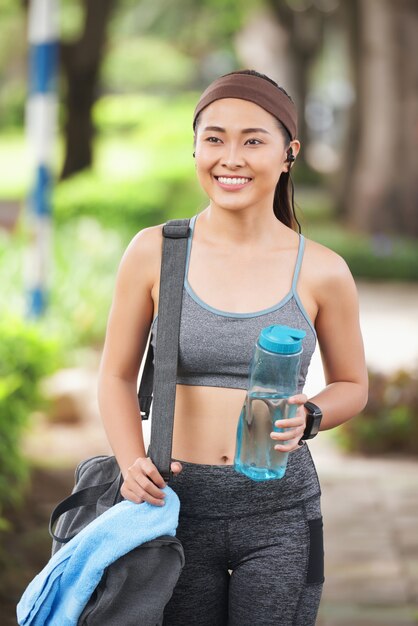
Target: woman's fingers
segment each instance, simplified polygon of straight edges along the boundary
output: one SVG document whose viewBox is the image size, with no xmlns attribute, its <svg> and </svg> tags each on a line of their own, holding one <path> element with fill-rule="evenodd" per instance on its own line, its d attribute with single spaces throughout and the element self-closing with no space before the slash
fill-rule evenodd
<svg viewBox="0 0 418 626">
<path fill-rule="evenodd" d="M 305 394 L 296 394 L 292 396 L 290 396 L 287 400 L 288 404 L 295 404 L 302 405 L 306 403 L 308 399 L 307 395 Z"/>
<path fill-rule="evenodd" d="M 182 464 L 176 461 L 171 463 L 171 470 L 175 475 L 179 474 L 182 470 L 183 469 Z"/>
<path fill-rule="evenodd" d="M 137 503 L 144 501 L 154 505 L 160 505 L 164 504 L 165 493 L 161 490 L 167 485 L 156 467 L 149 458 L 141 458 L 136 459 L 133 465 L 129 467 L 128 471 L 121 489 L 121 493 L 125 498 Z"/>
<path fill-rule="evenodd" d="M 165 497 L 165 495 L 154 483 L 149 477 L 141 473 L 137 473 L 134 477 L 134 479 L 139 486 L 145 494 L 157 499 L 161 499 Z"/>
<path fill-rule="evenodd" d="M 143 499 L 127 487 L 126 483 L 124 483 L 121 488 L 121 493 L 124 498 L 133 502 L 137 504 L 143 502 Z"/>
<path fill-rule="evenodd" d="M 156 466 L 152 463 L 151 459 L 147 457 L 147 458 L 141 460 L 140 466 L 143 471 L 150 479 L 155 485 L 161 489 L 163 489 L 166 485 L 165 481 L 160 474 Z"/>
<path fill-rule="evenodd" d="M 298 448 L 298 443 L 302 436 L 304 432 L 304 426 L 300 426 L 293 429 L 289 432 L 287 428 L 285 433 L 281 433 L 271 432 L 271 438 L 277 441 L 275 448 L 281 451 L 289 451 Z"/>
<path fill-rule="evenodd" d="M 300 449 L 299 442 L 303 434 L 303 431 L 301 431 L 300 435 L 295 438 L 289 440 L 289 439 L 284 443 L 279 443 L 274 446 L 274 449 L 279 451 L 282 452 L 290 452 L 294 450 Z"/>
<path fill-rule="evenodd" d="M 275 427 L 280 429 L 281 433 L 275 431 L 271 433 L 271 438 L 277 440 L 277 444 L 274 446 L 276 450 L 283 452 L 289 452 L 300 448 L 299 442 L 304 432 L 306 425 L 306 412 L 303 406 L 307 400 L 307 396 L 304 394 L 299 394 L 289 398 L 288 400 L 289 404 L 294 404 L 298 405 L 295 417 L 275 421 Z"/>
</svg>

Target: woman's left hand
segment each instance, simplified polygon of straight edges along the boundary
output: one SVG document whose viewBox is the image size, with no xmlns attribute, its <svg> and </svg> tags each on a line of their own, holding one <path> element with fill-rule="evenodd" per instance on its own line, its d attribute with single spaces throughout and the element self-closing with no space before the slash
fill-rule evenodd
<svg viewBox="0 0 418 626">
<path fill-rule="evenodd" d="M 288 398 L 287 402 L 292 405 L 297 405 L 297 409 L 295 417 L 286 419 L 280 419 L 275 422 L 275 427 L 284 429 L 284 432 L 272 432 L 270 436 L 272 439 L 277 440 L 277 444 L 273 447 L 280 452 L 290 452 L 300 448 L 299 443 L 300 440 L 303 435 L 306 425 L 306 411 L 303 405 L 307 402 L 308 398 L 305 394 L 298 394 Z"/>
</svg>

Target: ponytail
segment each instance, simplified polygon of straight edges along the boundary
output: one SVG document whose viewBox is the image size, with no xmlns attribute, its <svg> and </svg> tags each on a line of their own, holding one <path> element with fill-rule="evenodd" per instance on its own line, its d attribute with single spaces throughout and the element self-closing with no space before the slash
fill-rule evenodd
<svg viewBox="0 0 418 626">
<path fill-rule="evenodd" d="M 276 186 L 273 203 L 273 211 L 277 219 L 290 228 L 301 233 L 301 226 L 296 215 L 294 203 L 294 187 L 290 172 L 283 172 Z"/>
</svg>

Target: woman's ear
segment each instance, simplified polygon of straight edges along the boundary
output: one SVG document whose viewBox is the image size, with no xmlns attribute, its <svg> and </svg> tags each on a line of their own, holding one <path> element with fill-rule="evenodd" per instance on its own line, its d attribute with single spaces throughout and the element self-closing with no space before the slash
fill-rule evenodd
<svg viewBox="0 0 418 626">
<path fill-rule="evenodd" d="M 295 141 L 290 142 L 289 146 L 286 151 L 286 157 L 285 162 L 289 163 L 287 170 L 289 173 L 292 166 L 300 149 L 300 142 L 297 140 L 293 140 Z"/>
<path fill-rule="evenodd" d="M 294 140 L 290 142 L 289 147 L 290 149 L 291 147 L 294 157 L 296 158 L 300 150 L 301 145 L 299 141 L 298 140 Z"/>
</svg>

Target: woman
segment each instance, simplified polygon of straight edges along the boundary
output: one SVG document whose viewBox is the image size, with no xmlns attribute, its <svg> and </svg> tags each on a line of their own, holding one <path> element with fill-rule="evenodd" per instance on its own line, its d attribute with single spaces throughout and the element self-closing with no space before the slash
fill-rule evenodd
<svg viewBox="0 0 418 626">
<path fill-rule="evenodd" d="M 208 207 L 192 218 L 183 298 L 176 397 L 172 468 L 175 476 L 170 484 L 180 497 L 181 511 L 177 534 L 185 548 L 186 564 L 165 614 L 165 624 L 187 626 L 314 625 L 323 585 L 322 523 L 319 480 L 305 440 L 314 434 L 312 408 L 323 413 L 321 430 L 333 428 L 351 418 L 364 407 L 367 395 L 367 379 L 354 281 L 344 261 L 332 251 L 296 233 L 296 220 L 288 189 L 290 169 L 300 149 L 295 106 L 286 92 L 265 76 L 249 70 L 228 74 L 212 83 L 199 100 L 194 117 L 196 173 L 209 199 Z M 99 387 L 99 402 L 107 434 L 124 476 L 122 495 L 131 501 L 163 505 L 164 481 L 145 452 L 136 396 L 137 374 L 150 330 L 154 344 L 158 321 L 158 301 L 162 240 L 162 224 L 139 232 L 128 246 L 119 270 L 102 359 Z M 285 478 L 255 483 L 233 469 L 237 420 L 245 398 L 248 369 L 254 343 L 261 329 L 271 324 L 287 324 L 306 330 L 299 393 L 289 400 L 298 406 L 296 416 L 281 423 L 286 431 L 272 434 L 278 451 L 290 451 Z M 327 386 L 311 399 L 312 407 L 302 389 L 317 337 L 319 341 Z"/>
</svg>

